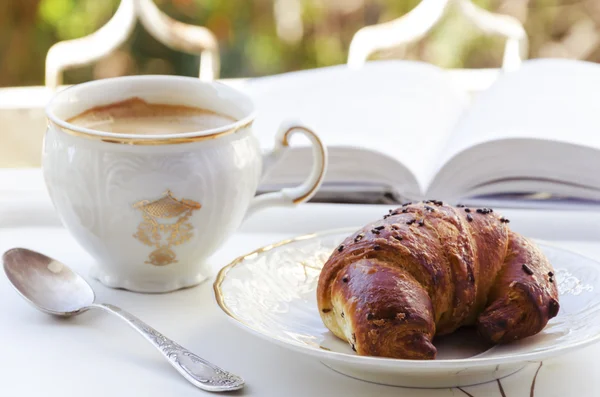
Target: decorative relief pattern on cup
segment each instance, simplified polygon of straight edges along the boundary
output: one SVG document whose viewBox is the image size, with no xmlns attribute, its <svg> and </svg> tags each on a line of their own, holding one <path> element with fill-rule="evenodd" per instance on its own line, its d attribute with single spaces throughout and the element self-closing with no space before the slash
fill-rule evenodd
<svg viewBox="0 0 600 397">
<path fill-rule="evenodd" d="M 193 225 L 188 221 L 193 212 L 201 208 L 201 204 L 192 200 L 175 198 L 169 189 L 161 197 L 153 201 L 143 200 L 136 203 L 132 206 L 143 213 L 143 220 L 139 225 L 137 231 L 133 236 L 144 244 L 156 248 L 150 253 L 146 263 L 158 266 L 164 266 L 177 262 L 177 257 L 172 248 L 188 241 L 192 237 Z"/>
</svg>

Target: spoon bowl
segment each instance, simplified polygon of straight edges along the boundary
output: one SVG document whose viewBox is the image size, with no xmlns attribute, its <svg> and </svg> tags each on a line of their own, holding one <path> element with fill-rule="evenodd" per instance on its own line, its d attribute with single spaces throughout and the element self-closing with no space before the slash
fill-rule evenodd
<svg viewBox="0 0 600 397">
<path fill-rule="evenodd" d="M 95 295 L 91 287 L 82 277 L 60 262 L 39 253 L 21 248 L 17 248 L 7 251 L 3 256 L 3 262 L 4 270 L 10 282 L 23 297 L 37 308 L 47 313 L 60 316 L 70 316 L 81 313 L 94 303 Z"/>
<path fill-rule="evenodd" d="M 159 350 L 171 365 L 186 379 L 197 387 L 207 391 L 215 392 L 236 390 L 245 386 L 242 378 L 226 371 L 203 359 L 166 337 L 131 314 L 113 305 L 95 302 L 95 295 L 93 289 L 81 276 L 59 261 L 34 251 L 23 248 L 15 248 L 3 253 L 3 267 L 8 279 L 23 298 L 40 310 L 49 314 L 65 317 L 76 315 L 95 307 L 115 315 L 123 320 L 142 335 Z"/>
</svg>

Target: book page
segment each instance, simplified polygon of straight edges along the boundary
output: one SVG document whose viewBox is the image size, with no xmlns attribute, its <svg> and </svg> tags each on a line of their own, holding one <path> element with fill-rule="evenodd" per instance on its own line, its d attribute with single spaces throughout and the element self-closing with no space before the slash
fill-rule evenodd
<svg viewBox="0 0 600 397">
<path fill-rule="evenodd" d="M 566 143 L 600 149 L 600 131 L 599 127 L 600 109 L 600 65 L 574 60 L 540 59 L 523 62 L 521 69 L 502 76 L 485 92 L 480 94 L 464 117 L 458 124 L 437 163 L 438 172 L 450 160 L 462 151 L 483 143 L 511 139 L 529 139 Z M 506 161 L 510 161 L 510 153 L 504 153 Z"/>
<path fill-rule="evenodd" d="M 258 110 L 254 130 L 264 148 L 270 148 L 273 144 L 273 137 L 282 121 L 291 118 L 298 120 L 316 131 L 328 147 L 348 147 L 365 149 L 385 154 L 403 164 L 414 174 L 421 187 L 425 185 L 433 171 L 432 165 L 442 149 L 443 143 L 468 103 L 467 94 L 459 91 L 451 85 L 443 70 L 425 63 L 404 61 L 378 61 L 368 63 L 359 70 L 350 70 L 344 65 L 291 73 L 252 80 L 243 88 L 255 101 Z M 361 167 L 370 167 L 368 163 Z"/>
</svg>

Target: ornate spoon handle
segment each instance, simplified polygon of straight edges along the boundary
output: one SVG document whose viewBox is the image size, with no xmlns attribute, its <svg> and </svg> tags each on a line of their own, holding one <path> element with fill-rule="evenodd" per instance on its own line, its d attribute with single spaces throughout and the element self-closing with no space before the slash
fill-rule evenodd
<svg viewBox="0 0 600 397">
<path fill-rule="evenodd" d="M 97 308 L 111 313 L 122 319 L 141 334 L 159 350 L 173 367 L 189 381 L 197 387 L 204 390 L 214 392 L 237 390 L 243 387 L 244 383 L 243 379 L 220 368 L 201 358 L 163 335 L 131 314 L 115 306 L 108 304 L 98 304 L 94 303 L 88 307 L 93 308 Z"/>
</svg>

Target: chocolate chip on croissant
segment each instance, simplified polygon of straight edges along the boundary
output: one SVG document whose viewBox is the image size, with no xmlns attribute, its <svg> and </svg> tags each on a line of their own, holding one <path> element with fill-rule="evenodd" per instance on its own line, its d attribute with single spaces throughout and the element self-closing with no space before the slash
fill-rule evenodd
<svg viewBox="0 0 600 397">
<path fill-rule="evenodd" d="M 475 325 L 480 335 L 491 343 L 506 343 L 539 333 L 559 310 L 557 285 L 553 278 L 554 272 L 546 257 L 532 242 L 508 229 L 508 220 L 490 209 L 473 209 L 444 205 L 441 201 L 431 200 L 425 202 L 406 205 L 386 215 L 383 219 L 368 225 L 347 238 L 333 253 L 325 264 L 319 278 L 317 293 L 319 312 L 324 323 L 335 335 L 351 344 L 358 354 L 409 359 L 434 359 L 437 351 L 432 342 L 434 336 L 451 333 L 461 326 Z"/>
</svg>

